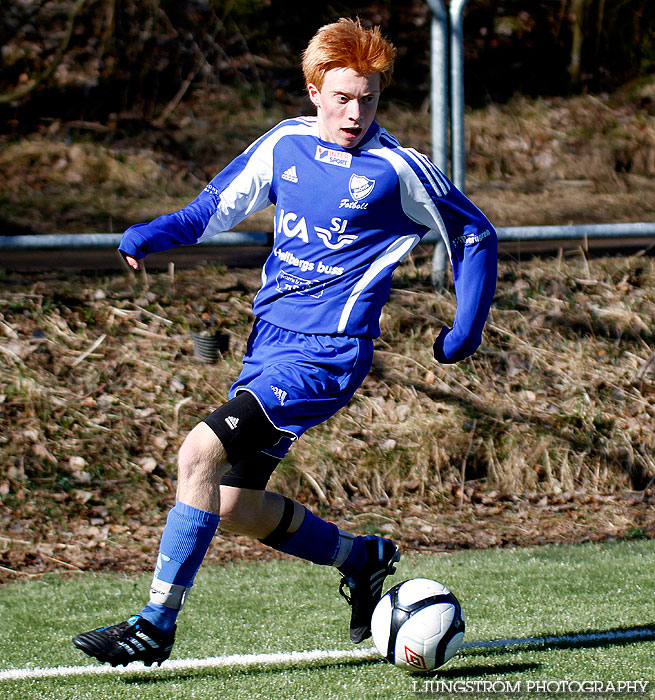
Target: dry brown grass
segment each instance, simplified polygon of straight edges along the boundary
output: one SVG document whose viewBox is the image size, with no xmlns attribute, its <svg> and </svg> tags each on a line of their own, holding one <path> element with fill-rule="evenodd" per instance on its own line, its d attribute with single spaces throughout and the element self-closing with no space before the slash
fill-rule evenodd
<svg viewBox="0 0 655 700">
<path fill-rule="evenodd" d="M 606 96 L 585 95 L 567 99 L 562 98 L 530 100 L 518 97 L 508 104 L 469 113 L 467 117 L 467 174 L 470 192 L 476 201 L 498 226 L 636 221 L 652 221 L 655 216 L 655 130 L 651 108 L 640 106 L 645 98 L 637 91 L 629 101 L 626 95 Z"/>
<path fill-rule="evenodd" d="M 645 489 L 655 476 L 653 423 L 655 387 L 652 320 L 655 315 L 655 266 L 651 257 L 588 259 L 581 253 L 569 258 L 502 264 L 497 296 L 480 352 L 456 366 L 438 366 L 430 357 L 435 331 L 452 317 L 456 303 L 450 292 L 436 294 L 426 285 L 426 262 L 412 260 L 401 268 L 383 320 L 374 369 L 350 405 L 325 425 L 308 432 L 276 474 L 272 484 L 294 496 L 328 506 L 363 500 L 389 503 L 410 495 L 423 502 L 470 500 L 490 491 L 504 498 L 551 496 L 576 491 L 599 493 Z M 257 285 L 257 270 L 204 269 L 178 272 L 173 282 L 166 273 L 135 278 L 124 273 L 102 278 L 7 275 L 0 283 L 0 410 L 4 429 L 0 441 L 0 490 L 4 514 L 19 512 L 25 516 L 83 514 L 89 517 L 158 511 L 171 499 L 176 449 L 186 431 L 224 398 L 238 370 L 251 318 L 248 304 Z M 231 347 L 218 365 L 200 365 L 193 357 L 188 327 L 201 320 L 216 322 L 231 337 Z"/>
</svg>

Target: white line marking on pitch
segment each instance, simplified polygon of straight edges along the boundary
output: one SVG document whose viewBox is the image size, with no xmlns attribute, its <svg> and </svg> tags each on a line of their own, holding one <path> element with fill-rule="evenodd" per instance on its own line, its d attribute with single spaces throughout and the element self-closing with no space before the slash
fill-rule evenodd
<svg viewBox="0 0 655 700">
<path fill-rule="evenodd" d="M 202 668 L 263 666 L 311 661 L 342 660 L 358 659 L 373 656 L 379 656 L 374 648 L 358 650 L 334 650 L 330 651 L 318 650 L 301 652 L 234 655 L 201 659 L 182 659 L 166 661 L 163 670 L 184 670 Z M 158 667 L 150 668 L 136 662 L 123 667 L 113 667 L 109 665 L 89 665 L 68 667 L 11 669 L 0 672 L 0 680 L 18 680 L 38 678 L 91 675 L 101 675 L 115 673 L 149 672 Z"/>
<path fill-rule="evenodd" d="M 200 659 L 182 659 L 166 661 L 163 670 L 184 670 L 204 668 L 237 667 L 244 667 L 292 664 L 300 662 L 353 660 L 371 657 L 382 659 L 374 647 L 364 649 L 338 650 L 327 651 L 317 650 L 300 652 L 233 655 Z M 508 648 L 516 646 L 535 645 L 544 647 L 569 645 L 573 647 L 592 643 L 606 643 L 613 644 L 638 641 L 655 641 L 655 627 L 638 627 L 626 630 L 611 630 L 588 633 L 576 633 L 535 637 L 527 637 L 465 642 L 462 646 L 462 650 L 473 649 L 489 649 Z M 158 667 L 147 667 L 138 662 L 124 667 L 112 667 L 108 665 L 88 665 L 68 667 L 8 669 L 0 672 L 0 680 L 20 680 L 40 678 L 151 672 Z"/>
</svg>

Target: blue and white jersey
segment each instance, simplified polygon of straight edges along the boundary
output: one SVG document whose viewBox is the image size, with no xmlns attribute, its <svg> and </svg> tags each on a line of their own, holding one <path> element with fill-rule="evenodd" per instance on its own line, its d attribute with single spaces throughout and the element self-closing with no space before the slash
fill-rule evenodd
<svg viewBox="0 0 655 700">
<path fill-rule="evenodd" d="M 442 361 L 451 362 L 470 355 L 478 346 L 495 288 L 497 235 L 488 220 L 425 156 L 402 145 L 374 122 L 358 147 L 346 150 L 321 140 L 316 117 L 302 117 L 281 122 L 220 172 L 190 204 L 178 211 L 126 230 L 119 250 L 138 259 L 150 253 L 197 242 L 233 228 L 248 215 L 272 204 L 276 205 L 273 248 L 262 270 L 262 285 L 252 304 L 255 315 L 281 328 L 308 334 L 339 334 L 374 338 L 380 334 L 379 317 L 389 294 L 393 270 L 430 229 L 438 232 L 445 242 L 453 268 L 458 308 L 452 329 L 443 330 L 436 353 Z"/>
</svg>

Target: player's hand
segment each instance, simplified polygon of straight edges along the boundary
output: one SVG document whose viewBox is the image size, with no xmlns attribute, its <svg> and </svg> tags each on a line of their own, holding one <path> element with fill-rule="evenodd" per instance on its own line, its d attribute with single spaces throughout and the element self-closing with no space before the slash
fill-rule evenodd
<svg viewBox="0 0 655 700">
<path fill-rule="evenodd" d="M 136 271 L 140 271 L 141 267 L 140 261 L 128 254 L 124 254 L 124 258 L 126 262 L 130 267 Z"/>
<path fill-rule="evenodd" d="M 433 345 L 433 353 L 435 360 L 441 363 L 445 364 L 449 364 L 451 362 L 445 357 L 443 347 L 444 341 L 449 331 L 448 327 L 443 327 L 439 335 L 436 339 Z"/>
</svg>

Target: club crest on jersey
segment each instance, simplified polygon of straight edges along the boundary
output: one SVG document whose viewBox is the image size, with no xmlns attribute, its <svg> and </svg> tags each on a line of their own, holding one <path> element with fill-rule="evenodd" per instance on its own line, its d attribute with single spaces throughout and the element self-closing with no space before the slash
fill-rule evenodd
<svg viewBox="0 0 655 700">
<path fill-rule="evenodd" d="M 356 202 L 365 198 L 372 192 L 375 185 L 375 180 L 372 180 L 364 176 L 354 174 L 350 177 L 349 184 L 349 191 L 352 197 Z"/>
<path fill-rule="evenodd" d="M 315 160 L 326 163 L 350 169 L 352 160 L 352 154 L 346 152 L 328 148 L 318 145 L 317 146 Z"/>
</svg>

